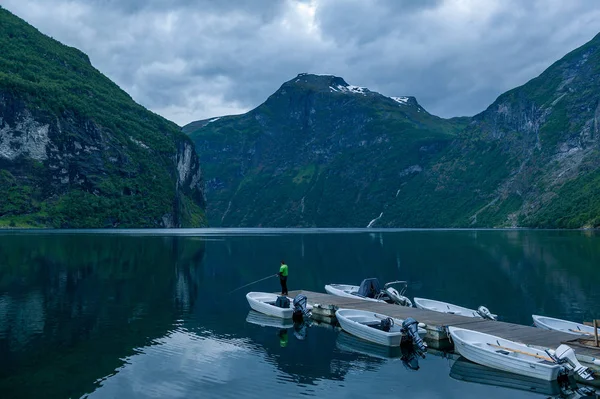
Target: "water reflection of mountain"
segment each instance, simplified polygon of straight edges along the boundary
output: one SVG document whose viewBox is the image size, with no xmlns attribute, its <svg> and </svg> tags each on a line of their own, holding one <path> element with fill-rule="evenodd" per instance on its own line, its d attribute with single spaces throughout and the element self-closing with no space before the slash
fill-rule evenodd
<svg viewBox="0 0 600 399">
<path fill-rule="evenodd" d="M 294 327 L 294 322 L 290 319 L 284 319 L 267 315 L 257 312 L 253 310 L 250 310 L 245 320 L 249 323 L 264 327 L 272 327 L 280 329 L 289 329 Z"/>
<path fill-rule="evenodd" d="M 253 342 L 263 348 L 279 369 L 297 378 L 298 383 L 311 384 L 320 379 L 342 380 L 347 372 L 352 369 L 359 369 L 365 371 L 377 371 L 386 361 L 398 361 L 398 366 L 403 360 L 407 363 L 404 368 L 414 370 L 418 369 L 418 357 L 411 348 L 388 347 L 371 343 L 353 336 L 343 331 L 334 331 L 333 327 L 320 326 L 314 325 L 308 328 L 308 338 L 312 344 L 291 341 L 296 341 L 293 332 L 298 325 L 289 325 L 282 321 L 276 322 L 271 317 L 263 316 L 256 312 L 250 311 L 246 321 L 263 328 L 270 333 L 266 334 L 257 331 L 249 336 Z M 283 347 L 292 349 L 279 350 L 272 345 L 276 341 Z M 282 337 L 285 333 L 285 345 Z M 315 369 L 309 374 L 309 369 Z M 279 340 L 274 339 L 276 334 Z M 289 358 L 290 362 L 284 362 Z"/>
<path fill-rule="evenodd" d="M 536 393 L 546 396 L 555 397 L 559 397 L 561 391 L 557 381 L 547 381 L 506 372 L 494 369 L 474 363 L 467 360 L 460 356 L 453 364 L 450 371 L 450 377 L 459 380 L 486 385 L 499 386 L 519 390 Z"/>
<path fill-rule="evenodd" d="M 502 371 L 494 369 L 471 362 L 460 356 L 452 365 L 450 372 L 451 378 L 472 383 L 508 388 L 516 390 L 540 394 L 547 398 L 568 398 L 572 399 L 579 398 L 598 398 L 597 394 L 593 388 L 586 386 L 577 386 L 574 381 L 568 382 L 564 382 L 561 387 L 557 380 L 551 381 L 547 381 Z"/>
<path fill-rule="evenodd" d="M 123 364 L 122 358 L 133 353 L 135 348 L 145 345 L 166 333 L 177 318 L 178 303 L 187 303 L 197 296 L 188 290 L 182 295 L 181 275 L 189 266 L 201 261 L 205 244 L 174 237 L 138 237 L 97 235 L 4 235 L 0 241 L 0 392 L 10 392 L 13 398 L 38 397 L 42 391 L 44 397 L 77 397 L 94 389 L 96 380 L 112 373 Z"/>
<path fill-rule="evenodd" d="M 420 356 L 411 345 L 405 345 L 401 347 L 389 347 L 380 345 L 358 338 L 343 331 L 340 331 L 337 336 L 336 345 L 339 350 L 357 353 L 365 356 L 368 361 L 364 368 L 370 370 L 369 363 L 380 364 L 376 360 L 389 361 L 401 361 L 406 370 L 416 371 L 420 368 L 419 364 Z"/>
<path fill-rule="evenodd" d="M 382 282 L 400 279 L 410 281 L 407 295 L 434 298 L 473 308 L 484 305 L 507 321 L 530 325 L 532 313 L 543 313 L 552 316 L 573 318 L 579 321 L 597 316 L 600 311 L 600 293 L 596 288 L 600 283 L 596 265 L 600 262 L 600 237 L 588 232 L 508 231 L 405 231 L 395 232 L 339 234 L 290 234 L 265 238 L 260 236 L 231 237 L 224 243 L 210 243 L 205 263 L 213 276 L 225 277 L 233 288 L 276 272 L 280 259 L 285 259 L 290 268 L 289 288 L 323 292 L 325 283 L 359 283 L 366 277 L 378 277 Z M 275 291 L 280 288 L 275 278 L 253 286 L 248 289 Z"/>
<path fill-rule="evenodd" d="M 395 359 L 399 360 L 402 355 L 401 347 L 391 347 L 375 344 L 361 339 L 349 334 L 344 331 L 341 331 L 337 334 L 336 343 L 337 348 L 343 351 L 357 353 L 380 360 L 388 360 Z"/>
<path fill-rule="evenodd" d="M 343 380 L 348 371 L 355 367 L 353 363 L 360 357 L 356 354 L 337 350 L 335 344 L 336 334 L 331 330 L 314 326 L 308 327 L 306 339 L 300 340 L 294 335 L 294 327 L 286 328 L 262 327 L 254 324 L 252 327 L 245 330 L 244 335 L 251 339 L 254 345 L 258 346 L 270 362 L 287 375 L 297 384 L 313 385 L 320 380 L 332 380 L 339 381 Z M 380 359 L 373 359 L 373 364 L 381 363 Z M 286 340 L 286 344 L 282 346 L 282 339 Z M 282 332 L 286 337 L 282 338 Z"/>
<path fill-rule="evenodd" d="M 527 322 L 531 322 L 531 313 L 544 314 L 551 316 L 568 318 L 578 321 L 589 320 L 598 315 L 600 298 L 596 288 L 600 282 L 600 277 L 597 272 L 597 265 L 600 260 L 600 239 L 594 232 L 546 232 L 542 234 L 530 231 L 508 231 L 501 234 L 502 240 L 482 233 L 478 234 L 477 243 L 493 260 L 498 270 L 509 278 L 511 282 L 510 290 L 519 301 L 511 301 L 515 306 L 519 306 L 528 313 Z"/>
<path fill-rule="evenodd" d="M 531 325 L 531 314 L 544 308 L 551 313 L 561 312 L 565 305 L 585 307 L 590 311 L 600 311 L 600 302 L 591 301 L 595 292 L 589 287 L 590 281 L 598 281 L 598 276 L 590 266 L 596 258 L 600 259 L 600 245 L 597 250 L 587 244 L 584 254 L 575 255 L 580 244 L 579 240 L 589 241 L 590 237 L 578 237 L 576 232 L 560 246 L 553 245 L 555 238 L 552 232 L 518 232 L 532 237 L 515 237 L 514 232 L 491 231 L 407 231 L 398 233 L 377 233 L 375 237 L 367 233 L 351 234 L 299 234 L 268 237 L 255 236 L 243 237 L 230 237 L 224 242 L 211 242 L 197 280 L 204 283 L 198 297 L 211 302 L 212 309 L 196 310 L 195 318 L 207 317 L 203 312 L 226 314 L 233 308 L 249 310 L 244 294 L 251 290 L 276 292 L 279 288 L 278 279 L 267 280 L 232 293 L 232 289 L 272 274 L 276 271 L 280 259 L 285 259 L 290 267 L 289 289 L 305 289 L 323 292 L 324 284 L 335 282 L 358 283 L 365 277 L 376 276 L 382 281 L 405 279 L 409 281 L 408 295 L 436 298 L 472 307 L 484 304 L 504 319 Z M 540 264 L 530 248 L 539 245 L 546 259 L 561 259 L 553 264 L 556 272 Z M 214 327 L 218 331 L 231 331 L 236 329 L 231 321 Z M 560 275 L 559 279 L 544 280 L 539 277 L 547 272 Z M 570 266 L 568 258 L 579 258 L 578 266 Z M 272 345 L 276 347 L 278 340 L 274 339 Z M 569 272 L 561 271 L 570 268 Z"/>
<path fill-rule="evenodd" d="M 558 314 L 578 307 L 587 311 L 600 311 L 600 299 L 592 288 L 600 279 L 592 265 L 600 259 L 600 246 L 595 247 L 595 237 L 569 235 L 557 245 L 555 233 L 530 231 L 526 237 L 504 232 L 407 231 L 399 233 L 319 234 L 291 234 L 276 236 L 232 236 L 220 241 L 205 241 L 199 237 L 47 234 L 3 235 L 0 241 L 0 393 L 10 388 L 14 397 L 36 397 L 42 390 L 45 397 L 77 397 L 96 388 L 96 379 L 114 374 L 126 358 L 179 328 L 191 331 L 208 330 L 223 345 L 244 342 L 291 381 L 311 385 L 322 379 L 343 380 L 352 369 L 378 370 L 389 361 L 371 352 L 347 351 L 348 347 L 336 347 L 340 335 L 315 326 L 308 329 L 306 340 L 297 340 L 292 328 L 287 329 L 287 344 L 283 346 L 279 328 L 257 326 L 246 321 L 249 309 L 244 294 L 249 291 L 277 291 L 280 285 L 275 277 L 231 293 L 236 288 L 275 273 L 282 258 L 290 265 L 289 290 L 305 289 L 323 292 L 326 282 L 359 282 L 366 277 L 378 277 L 382 282 L 403 278 L 411 282 L 407 295 L 437 298 L 472 307 L 484 304 L 508 320 L 530 324 L 530 314 L 539 309 Z"/>
</svg>

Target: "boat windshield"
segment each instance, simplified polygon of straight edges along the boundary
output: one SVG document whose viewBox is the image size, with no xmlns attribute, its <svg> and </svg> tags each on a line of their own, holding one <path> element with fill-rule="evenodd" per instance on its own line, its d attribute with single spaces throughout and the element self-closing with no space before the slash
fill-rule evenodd
<svg viewBox="0 0 600 399">
<path fill-rule="evenodd" d="M 370 278 L 363 280 L 360 286 L 357 294 L 365 297 L 374 298 L 380 293 L 381 289 L 379 282 L 377 278 Z"/>
</svg>

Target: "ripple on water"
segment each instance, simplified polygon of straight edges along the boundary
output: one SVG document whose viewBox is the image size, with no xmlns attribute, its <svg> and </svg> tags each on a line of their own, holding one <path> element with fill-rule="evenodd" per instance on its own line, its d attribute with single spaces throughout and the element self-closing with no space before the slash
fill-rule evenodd
<svg viewBox="0 0 600 399">
<path fill-rule="evenodd" d="M 376 352 L 371 355 L 363 345 L 355 345 L 342 334 L 341 349 L 333 342 L 343 333 L 329 330 L 312 329 L 306 341 L 291 340 L 286 348 L 279 347 L 277 328 L 253 326 L 259 330 L 251 330 L 248 337 L 221 336 L 203 328 L 194 332 L 179 326 L 151 345 L 140 348 L 138 353 L 125 359 L 126 363 L 114 374 L 99 382 L 99 387 L 88 396 L 94 398 L 126 397 L 131 398 L 178 398 L 191 397 L 214 398 L 268 398 L 331 397 L 362 398 L 366 396 L 403 395 L 410 393 L 411 398 L 441 397 L 448 398 L 528 398 L 537 396 L 526 392 L 459 381 L 449 377 L 452 361 L 429 353 L 426 359 L 419 359 L 419 371 L 408 370 L 399 359 Z M 310 345 L 316 345 L 319 350 L 314 361 L 327 363 L 319 366 L 308 357 L 288 358 L 290 346 L 308 354 Z M 323 376 L 313 369 L 324 366 L 331 371 L 331 375 Z M 260 343 L 265 336 L 268 340 Z M 306 364 L 294 364 L 298 361 Z"/>
<path fill-rule="evenodd" d="M 6 295 L 2 295 L 0 298 L 0 338 L 5 338 L 8 329 L 9 323 L 9 310 L 11 306 L 11 299 Z"/>
<path fill-rule="evenodd" d="M 46 322 L 46 316 L 44 306 L 44 296 L 39 290 L 33 290 L 19 297 L 12 297 L 7 294 L 0 296 L 0 338 L 9 338 L 12 350 L 21 350 L 28 345 L 34 337 L 43 333 Z"/>
<path fill-rule="evenodd" d="M 102 381 L 99 388 L 88 396 L 95 397 L 180 397 L 198 396 L 200 392 L 218 392 L 221 397 L 233 396 L 252 397 L 260 397 L 261 390 L 264 386 L 264 376 L 271 366 L 257 358 L 259 350 L 246 339 L 211 336 L 202 336 L 179 327 L 162 338 L 155 340 L 154 344 L 140 349 L 140 353 L 124 359 L 126 363 L 116 374 Z M 238 374 L 243 369 L 243 375 Z"/>
</svg>

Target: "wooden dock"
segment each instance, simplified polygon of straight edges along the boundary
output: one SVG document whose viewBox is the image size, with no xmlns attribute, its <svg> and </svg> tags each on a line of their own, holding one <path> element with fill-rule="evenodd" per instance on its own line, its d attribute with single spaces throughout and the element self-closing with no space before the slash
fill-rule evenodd
<svg viewBox="0 0 600 399">
<path fill-rule="evenodd" d="M 313 314 L 322 321 L 331 318 L 331 322 L 336 323 L 335 319 L 330 317 L 337 308 L 346 308 L 371 311 L 402 319 L 409 317 L 427 325 L 427 335 L 425 339 L 428 344 L 434 348 L 439 349 L 452 348 L 451 343 L 446 332 L 446 327 L 454 326 L 494 335 L 513 341 L 540 348 L 555 348 L 562 344 L 566 344 L 572 347 L 580 361 L 591 363 L 596 359 L 600 359 L 600 348 L 591 346 L 588 340 L 569 334 L 541 329 L 536 327 L 449 314 L 416 308 L 336 296 L 328 294 L 301 290 L 302 291 L 291 291 L 288 296 L 292 298 L 299 294 L 303 294 L 307 297 L 308 303 L 314 307 Z"/>
</svg>

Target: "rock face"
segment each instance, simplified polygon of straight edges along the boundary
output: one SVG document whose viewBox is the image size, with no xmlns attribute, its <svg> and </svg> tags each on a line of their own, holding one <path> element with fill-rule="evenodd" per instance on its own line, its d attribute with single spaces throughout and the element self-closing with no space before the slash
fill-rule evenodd
<svg viewBox="0 0 600 399">
<path fill-rule="evenodd" d="M 437 181 L 447 182 L 439 194 L 453 197 L 463 197 L 461 204 L 465 210 L 460 224 L 465 226 L 509 226 L 561 227 L 563 228 L 591 227 L 600 225 L 600 160 L 598 134 L 599 105 L 600 105 L 600 35 L 555 63 L 539 76 L 524 85 L 501 95 L 490 107 L 474 117 L 466 130 L 459 135 L 459 139 L 440 160 L 433 173 L 428 174 L 429 185 Z M 467 197 L 461 196 L 459 190 L 466 190 L 471 195 L 471 200 L 464 200 Z"/>
<path fill-rule="evenodd" d="M 386 208 L 402 184 L 418 175 L 427 164 L 455 138 L 455 134 L 464 126 L 466 119 L 445 120 L 434 116 L 423 109 L 413 97 L 390 98 L 364 88 L 350 85 L 340 77 L 301 74 L 284 84 L 260 106 L 246 114 L 195 122 L 183 128 L 194 140 L 206 174 L 209 223 L 216 226 L 366 226 L 383 211 L 384 215 L 375 225 L 385 220 Z"/>
<path fill-rule="evenodd" d="M 202 170 L 193 143 L 172 123 L 144 109 L 94 68 L 84 54 L 50 39 L 0 7 L 0 108 L 0 226 L 109 227 L 173 227 L 206 225 Z"/>
<path fill-rule="evenodd" d="M 236 226 L 413 227 L 545 227 L 575 228 L 600 226 L 600 35 L 564 57 L 535 79 L 502 95 L 483 112 L 471 118 L 440 119 L 423 110 L 414 97 L 385 97 L 368 89 L 350 85 L 340 77 L 301 74 L 284 84 L 260 106 L 244 115 L 216 118 L 191 123 L 182 129 L 194 140 L 206 172 L 208 208 L 212 225 Z"/>
</svg>

